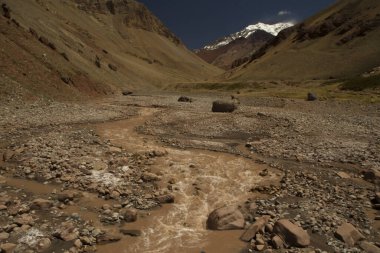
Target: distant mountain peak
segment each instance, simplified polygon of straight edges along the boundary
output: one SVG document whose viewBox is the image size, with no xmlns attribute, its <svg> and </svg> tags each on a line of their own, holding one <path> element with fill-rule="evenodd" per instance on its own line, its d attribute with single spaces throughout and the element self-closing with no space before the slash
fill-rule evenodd
<svg viewBox="0 0 380 253">
<path fill-rule="evenodd" d="M 236 33 L 231 34 L 223 38 L 218 40 L 214 43 L 206 46 L 202 49 L 207 50 L 214 50 L 229 44 L 235 40 L 241 38 L 247 38 L 253 34 L 258 31 L 264 31 L 273 35 L 273 36 L 277 36 L 279 32 L 285 29 L 295 25 L 293 22 L 284 22 L 273 24 L 268 24 L 260 22 L 259 23 L 250 25 L 245 28 L 242 30 Z"/>
</svg>

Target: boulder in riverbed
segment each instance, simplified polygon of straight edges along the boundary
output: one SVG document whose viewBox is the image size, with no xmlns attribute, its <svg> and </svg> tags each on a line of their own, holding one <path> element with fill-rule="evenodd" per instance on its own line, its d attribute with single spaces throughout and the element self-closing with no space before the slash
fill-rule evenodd
<svg viewBox="0 0 380 253">
<path fill-rule="evenodd" d="M 226 206 L 228 207 L 223 207 L 215 210 L 209 214 L 209 216 L 207 220 L 207 229 L 214 230 L 234 230 L 243 229 L 245 224 L 244 216 L 242 214 L 238 209 L 232 206 Z"/>
</svg>

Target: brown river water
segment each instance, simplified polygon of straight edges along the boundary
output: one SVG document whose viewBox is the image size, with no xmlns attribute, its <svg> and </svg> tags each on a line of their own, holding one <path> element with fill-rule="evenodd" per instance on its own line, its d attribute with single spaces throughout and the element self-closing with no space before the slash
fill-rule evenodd
<svg viewBox="0 0 380 253">
<path fill-rule="evenodd" d="M 116 243 L 98 247 L 99 252 L 186 252 L 193 253 L 202 251 L 223 253 L 240 252 L 246 245 L 238 239 L 243 231 L 208 231 L 205 226 L 208 214 L 216 208 L 228 205 L 237 205 L 243 203 L 249 197 L 255 197 L 248 191 L 254 186 L 260 184 L 269 184 L 278 181 L 278 173 L 273 173 L 273 169 L 268 168 L 264 165 L 255 163 L 250 159 L 231 154 L 193 149 L 184 150 L 175 148 L 165 147 L 150 136 L 146 136 L 136 133 L 135 128 L 149 119 L 154 113 L 156 109 L 143 108 L 140 112 L 140 116 L 126 120 L 104 123 L 97 126 L 97 131 L 102 138 L 110 140 L 112 144 L 121 146 L 130 152 L 142 152 L 165 149 L 169 155 L 158 159 L 152 167 L 152 171 L 158 172 L 163 175 L 163 181 L 167 182 L 170 178 L 175 180 L 177 189 L 175 193 L 176 200 L 174 204 L 167 205 L 150 213 L 135 223 L 126 225 L 130 229 L 142 229 L 142 237 L 133 238 L 127 237 Z M 257 174 L 264 169 L 269 169 L 272 173 L 264 179 Z M 198 190 L 194 189 L 195 184 Z"/>
</svg>

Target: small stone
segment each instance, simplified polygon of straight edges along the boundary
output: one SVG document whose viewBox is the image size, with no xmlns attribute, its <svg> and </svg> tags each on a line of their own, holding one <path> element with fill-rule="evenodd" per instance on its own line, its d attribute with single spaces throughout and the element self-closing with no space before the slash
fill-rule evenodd
<svg viewBox="0 0 380 253">
<path fill-rule="evenodd" d="M 350 179 L 351 178 L 350 175 L 344 172 L 338 172 L 337 174 L 340 178 L 345 179 Z"/>
<path fill-rule="evenodd" d="M 81 248 L 83 246 L 83 242 L 82 244 L 81 240 L 78 239 L 74 241 L 74 246 L 77 248 Z"/>
<path fill-rule="evenodd" d="M 51 240 L 48 238 L 43 238 L 39 240 L 36 245 L 35 248 L 38 252 L 44 252 L 48 249 L 50 248 L 51 244 Z"/>
<path fill-rule="evenodd" d="M 10 253 L 14 252 L 14 251 L 17 246 L 16 244 L 10 243 L 5 243 L 0 245 L 0 249 L 5 253 Z"/>
<path fill-rule="evenodd" d="M 280 249 L 284 248 L 284 241 L 279 236 L 275 235 L 272 239 L 271 244 L 272 242 L 273 247 L 276 249 Z"/>
<path fill-rule="evenodd" d="M 101 234 L 97 237 L 97 243 L 100 244 L 106 244 L 114 242 L 121 240 L 121 238 L 120 234 L 116 233 L 112 231 L 108 231 Z"/>
<path fill-rule="evenodd" d="M 259 251 L 263 251 L 265 249 L 265 245 L 256 245 L 256 250 Z"/>
<path fill-rule="evenodd" d="M 161 204 L 165 204 L 174 203 L 175 198 L 174 197 L 172 194 L 168 194 L 166 195 L 159 196 L 155 199 Z"/>
<path fill-rule="evenodd" d="M 3 232 L 1 232 L 0 235 L 0 241 L 4 241 L 8 239 L 9 237 L 9 233 Z"/>
<path fill-rule="evenodd" d="M 53 202 L 49 200 L 41 199 L 34 199 L 32 203 L 31 208 L 37 210 L 48 210 L 53 206 Z"/>
<path fill-rule="evenodd" d="M 137 221 L 137 211 L 133 209 L 121 209 L 119 213 L 120 213 L 121 217 L 122 215 L 124 219 L 124 221 L 129 222 L 133 222 Z"/>
</svg>

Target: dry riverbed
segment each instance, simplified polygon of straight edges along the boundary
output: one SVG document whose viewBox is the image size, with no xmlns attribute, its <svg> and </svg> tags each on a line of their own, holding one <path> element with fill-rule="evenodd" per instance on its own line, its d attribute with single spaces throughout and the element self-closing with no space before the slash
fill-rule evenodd
<svg viewBox="0 0 380 253">
<path fill-rule="evenodd" d="M 211 112 L 212 101 L 219 98 L 206 95 L 193 96 L 193 103 L 178 103 L 178 94 L 129 96 L 103 100 L 88 104 L 9 104 L 1 106 L 0 135 L 0 247 L 3 252 L 224 252 L 272 251 L 305 252 L 377 252 L 380 241 L 379 206 L 379 190 L 380 142 L 380 106 L 359 104 L 352 102 L 319 101 L 313 102 L 268 98 L 240 98 L 241 103 L 237 111 L 229 114 Z M 225 213 L 229 223 L 239 224 L 236 230 L 218 231 L 207 229 L 210 212 L 227 206 L 233 211 Z M 277 230 L 285 219 L 301 233 L 296 236 L 311 237 L 303 250 Z M 339 235 L 343 225 L 344 233 L 351 229 L 358 235 L 353 245 Z M 250 230 L 263 219 L 266 223 L 251 236 L 241 237 L 246 229 Z M 274 236 L 279 234 L 283 235 L 279 242 Z M 354 227 L 344 227 L 348 221 Z"/>
</svg>

